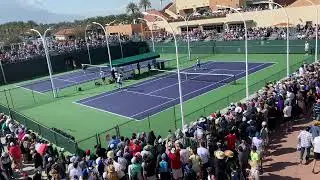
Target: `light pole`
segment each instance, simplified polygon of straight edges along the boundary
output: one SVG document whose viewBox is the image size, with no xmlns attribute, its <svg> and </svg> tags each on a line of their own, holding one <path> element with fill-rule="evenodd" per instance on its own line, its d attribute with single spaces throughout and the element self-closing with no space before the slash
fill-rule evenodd
<svg viewBox="0 0 320 180">
<path fill-rule="evenodd" d="M 152 44 L 153 52 L 155 52 L 154 35 L 153 34 L 153 23 L 152 23 L 149 21 L 145 19 L 141 18 L 136 18 L 138 19 L 146 22 L 150 24 L 151 24 L 151 29 L 150 27 L 151 35 L 152 40 L 151 38 L 152 41 Z"/>
<path fill-rule="evenodd" d="M 247 29 L 246 22 L 242 15 L 237 9 L 227 6 L 219 5 L 215 5 L 218 7 L 224 8 L 227 9 L 231 9 L 237 12 L 238 14 L 241 18 L 244 24 L 245 32 L 245 56 L 246 72 L 246 97 L 248 100 L 249 96 L 249 87 L 248 82 L 249 84 L 248 79 L 248 55 L 247 38 Z"/>
<path fill-rule="evenodd" d="M 168 21 L 164 19 L 164 18 L 160 16 L 155 14 L 151 14 L 147 12 L 142 12 L 143 15 L 147 15 L 154 16 L 158 18 L 167 23 L 171 30 L 173 34 L 175 44 L 176 58 L 176 62 L 178 78 L 179 97 L 180 101 L 180 110 L 181 114 L 182 128 L 183 128 L 185 123 L 184 120 L 183 102 L 182 90 L 181 83 L 180 69 L 179 64 L 179 60 L 178 47 L 177 42 L 176 35 L 172 27 L 168 22 Z"/>
<path fill-rule="evenodd" d="M 122 43 L 119 31 L 117 35 L 118 35 L 119 46 L 120 45 L 121 55 L 122 59 L 124 57 L 123 54 L 123 50 Z M 115 19 L 114 21 L 108 24 L 105 24 L 108 26 L 115 22 Z M 122 24 L 123 26 L 124 23 L 124 21 L 119 24 Z"/>
<path fill-rule="evenodd" d="M 123 56 L 124 58 L 123 53 L 122 40 L 121 39 L 119 31 L 118 33 L 118 38 L 121 52 L 121 56 L 123 59 Z"/>
<path fill-rule="evenodd" d="M 117 33 L 119 34 L 117 34 L 120 47 L 121 52 L 121 56 L 123 59 L 123 50 L 122 43 L 119 32 Z M 116 20 L 115 20 L 111 22 L 107 24 L 106 23 L 106 27 L 107 27 L 116 22 Z M 122 24 L 123 24 L 123 22 L 119 23 Z"/>
<path fill-rule="evenodd" d="M 87 30 L 89 26 L 90 28 L 90 25 L 87 25 L 85 31 L 85 38 L 87 49 L 89 61 L 90 64 L 92 64 L 92 62 L 90 52 L 89 44 L 87 38 L 88 38 L 87 35 Z"/>
<path fill-rule="evenodd" d="M 52 73 L 52 69 L 49 53 L 47 45 L 45 39 L 47 32 L 51 30 L 51 28 L 48 28 L 44 33 L 43 37 L 39 31 L 35 29 L 31 29 L 31 31 L 36 32 L 40 37 L 42 41 L 44 48 L 47 62 L 49 74 L 50 79 L 53 93 L 54 98 L 56 98 L 57 97 L 56 92 L 55 86 L 53 80 Z"/>
<path fill-rule="evenodd" d="M 2 63 L 2 60 L 0 60 L 0 66 L 2 73 L 3 79 L 5 84 L 7 84 L 6 78 L 5 75 Z M 3 48 L 4 43 L 2 42 L 0 42 L 0 50 L 4 49 Z"/>
<path fill-rule="evenodd" d="M 102 28 L 105 34 L 105 36 L 107 44 L 108 55 L 109 61 L 110 69 L 112 69 L 112 61 L 111 57 L 109 44 L 108 35 L 106 28 L 101 24 L 96 22 L 93 22 L 93 24 L 98 25 Z"/>
<path fill-rule="evenodd" d="M 259 3 L 264 3 L 273 4 L 278 6 L 283 9 L 284 13 L 287 18 L 287 38 L 286 36 L 287 42 L 287 76 L 288 78 L 290 74 L 289 55 L 289 17 L 285 8 L 281 5 L 272 1 L 262 1 Z"/>
<path fill-rule="evenodd" d="M 316 5 L 311 1 L 309 0 L 305 0 L 308 2 L 314 7 L 316 11 L 315 10 L 316 14 L 316 40 L 315 44 L 316 42 L 315 47 L 315 62 L 319 61 L 318 60 L 317 58 L 318 54 L 318 9 Z"/>
<path fill-rule="evenodd" d="M 189 22 L 190 17 L 191 17 L 195 14 L 199 12 L 197 11 L 193 12 L 193 13 L 186 17 L 179 15 L 178 16 L 182 18 L 183 18 L 186 23 L 187 27 L 187 41 L 188 51 L 188 55 L 189 61 L 191 60 L 191 56 L 190 43 L 189 28 L 188 22 Z"/>
</svg>

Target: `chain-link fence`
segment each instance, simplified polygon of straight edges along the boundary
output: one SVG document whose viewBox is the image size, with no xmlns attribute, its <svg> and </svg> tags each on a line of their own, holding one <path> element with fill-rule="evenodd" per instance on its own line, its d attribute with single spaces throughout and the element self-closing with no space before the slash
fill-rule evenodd
<svg viewBox="0 0 320 180">
<path fill-rule="evenodd" d="M 40 123 L 35 121 L 29 117 L 26 116 L 14 110 L 7 106 L 0 104 L 0 111 L 8 115 L 13 119 L 22 124 L 29 129 L 33 131 L 43 138 L 56 145 L 60 147 L 62 147 L 69 152 L 73 153 L 77 153 L 78 151 L 78 147 L 77 143 L 74 139 L 70 138 L 67 137 Z"/>
</svg>

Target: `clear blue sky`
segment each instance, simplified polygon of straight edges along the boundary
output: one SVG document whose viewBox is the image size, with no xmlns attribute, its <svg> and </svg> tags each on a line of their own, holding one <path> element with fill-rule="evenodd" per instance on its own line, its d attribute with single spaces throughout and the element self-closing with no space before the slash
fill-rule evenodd
<svg viewBox="0 0 320 180">
<path fill-rule="evenodd" d="M 49 10 L 49 11 L 61 14 L 76 14 L 84 16 L 92 16 L 99 15 L 114 14 L 121 13 L 125 12 L 125 6 L 130 2 L 137 2 L 140 0 L 20 0 L 21 3 L 27 3 L 34 6 Z M 160 6 L 160 0 L 150 0 L 152 4 L 152 7 L 158 9 Z M 164 6 L 172 0 L 164 0 Z M 40 4 L 42 5 L 35 5 Z"/>
</svg>

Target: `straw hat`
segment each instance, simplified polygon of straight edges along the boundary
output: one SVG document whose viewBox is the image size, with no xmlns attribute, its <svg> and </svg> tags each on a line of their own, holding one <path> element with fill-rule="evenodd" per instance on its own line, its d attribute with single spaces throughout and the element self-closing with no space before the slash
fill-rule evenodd
<svg viewBox="0 0 320 180">
<path fill-rule="evenodd" d="M 219 159 L 224 159 L 225 155 L 223 151 L 217 151 L 214 153 L 216 158 Z"/>
<path fill-rule="evenodd" d="M 230 157 L 228 158 L 232 158 L 234 155 L 233 151 L 229 150 L 225 150 L 227 151 L 224 151 L 225 156 Z"/>
<path fill-rule="evenodd" d="M 314 126 L 320 126 L 320 121 L 316 121 L 318 122 L 315 122 Z"/>
</svg>

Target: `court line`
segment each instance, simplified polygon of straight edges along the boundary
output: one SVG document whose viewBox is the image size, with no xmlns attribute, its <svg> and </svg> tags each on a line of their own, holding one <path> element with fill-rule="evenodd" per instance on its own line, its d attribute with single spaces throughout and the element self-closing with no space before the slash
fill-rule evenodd
<svg viewBox="0 0 320 180">
<path fill-rule="evenodd" d="M 246 71 L 244 70 L 238 70 L 224 69 L 214 69 L 217 71 L 221 70 L 222 71 L 236 71 L 234 72 L 241 71 Z"/>
<path fill-rule="evenodd" d="M 67 72 L 59 74 L 53 76 L 53 79 L 60 80 L 73 83 L 66 86 L 56 87 L 56 89 L 61 89 L 75 85 L 83 83 L 94 80 L 98 79 L 101 77 L 96 77 L 88 79 L 81 81 L 70 81 L 70 79 L 73 79 L 81 77 L 86 75 L 77 76 L 70 78 L 62 79 L 62 76 L 74 74 L 72 73 L 79 73 L 84 70 L 74 70 L 70 72 Z M 32 86 L 34 84 L 38 84 L 42 83 L 46 81 L 50 81 L 50 78 L 46 78 L 48 79 L 43 79 L 35 81 L 32 81 L 28 83 L 27 83 L 23 85 L 28 85 Z M 42 94 L 46 94 L 35 90 L 34 90 L 22 87 L 22 86 L 17 85 L 15 86 L 20 87 L 30 91 L 33 91 Z M 43 90 L 43 92 L 47 92 L 53 89 L 51 88 Z M 145 65 L 143 66 L 140 67 L 143 68 L 148 67 Z M 91 74 L 95 74 L 98 72 L 95 72 Z M 110 71 L 109 73 L 106 74 L 110 74 Z M 129 72 L 128 70 L 127 72 Z M 108 75 L 107 77 L 109 77 Z"/>
<path fill-rule="evenodd" d="M 88 74 L 82 74 L 82 75 L 71 77 L 73 78 L 67 78 L 65 79 L 70 80 L 75 79 L 80 77 L 89 76 L 90 74 L 88 76 Z M 60 77 L 55 77 L 55 79 L 63 80 L 65 80 Z M 96 72 L 92 73 L 90 73 L 93 74 L 94 74 L 94 75 L 98 73 Z M 97 79 L 101 77 L 97 76 L 95 77 L 99 77 Z M 79 72 L 80 72 L 80 71 L 79 70 Z"/>
<path fill-rule="evenodd" d="M 217 82 L 201 88 L 186 94 L 181 97 L 183 97 L 187 96 L 196 92 L 200 91 L 200 90 L 208 88 L 212 86 L 220 83 L 226 80 L 227 79 L 231 78 L 232 77 L 227 77 L 229 78 L 226 78 L 222 80 Z M 134 117 L 141 114 L 151 110 L 158 107 L 162 106 L 168 103 L 179 99 L 179 98 L 180 97 L 176 98 L 165 103 L 163 103 L 159 105 L 153 107 L 146 110 L 133 115 L 134 116 L 130 116 L 130 117 Z M 248 71 L 251 70 L 255 69 L 261 66 L 265 65 L 265 63 L 261 64 L 252 68 L 248 69 Z M 237 76 L 245 72 L 242 72 L 235 75 L 236 76 Z M 224 83 L 227 84 L 229 83 Z M 193 99 L 192 97 L 191 99 Z"/>
<path fill-rule="evenodd" d="M 164 89 L 167 89 L 168 88 L 176 85 L 180 83 L 179 82 L 165 87 L 164 87 L 151 92 L 147 93 L 147 95 L 160 91 Z M 181 81 L 181 83 L 185 82 L 189 80 L 193 80 L 191 79 L 187 79 L 183 81 Z M 203 75 L 200 75 L 193 77 L 194 78 L 202 76 L 205 76 Z M 214 69 L 214 70 L 208 72 L 212 73 L 210 72 L 214 72 L 217 70 Z"/>
<path fill-rule="evenodd" d="M 45 95 L 45 93 L 35 90 L 29 89 L 19 85 L 15 85 L 16 87 L 24 89 L 28 91 L 35 92 L 40 94 Z"/>
<path fill-rule="evenodd" d="M 264 62 L 256 62 L 256 60 L 253 60 L 253 63 L 251 59 L 249 63 L 248 61 L 248 64 L 252 63 L 257 64 L 278 64 L 279 62 L 272 61 Z M 208 60 L 211 62 L 218 62 L 219 64 L 219 62 L 223 63 L 228 62 L 237 62 L 246 63 L 245 60 L 241 61 L 234 60 L 228 61 L 229 60 L 224 61 L 220 61 L 214 60 L 212 61 Z"/>
<path fill-rule="evenodd" d="M 151 95 L 147 94 L 134 91 L 126 90 L 123 91 L 128 92 L 142 95 L 148 96 L 161 98 L 166 99 L 173 100 L 174 98 L 165 97 L 163 96 Z"/>
<path fill-rule="evenodd" d="M 66 88 L 74 85 L 78 85 L 86 82 L 90 82 L 88 81 L 99 79 L 97 78 L 90 78 L 92 79 L 88 79 L 85 81 L 78 81 L 80 82 L 74 81 L 69 81 L 73 84 L 68 84 L 66 87 L 66 85 L 59 87 L 55 87 L 56 90 L 58 90 Z M 47 92 L 51 90 L 53 88 L 51 88 L 43 90 L 43 92 Z M 63 79 L 54 78 L 54 79 L 64 81 Z M 48 79 L 49 81 L 51 80 L 49 79 Z M 67 80 L 66 82 L 68 82 Z"/>
<path fill-rule="evenodd" d="M 161 106 L 168 103 L 179 99 L 181 97 L 179 97 L 177 98 L 176 98 L 165 103 L 163 103 L 159 105 L 153 107 L 146 110 L 133 115 L 133 116 L 130 117 L 134 117 L 141 114 L 151 110 L 153 109 Z M 203 89 L 207 88 L 220 83 L 223 81 L 226 81 L 224 80 L 231 78 L 229 77 L 220 81 L 209 85 L 196 90 L 186 94 L 182 96 L 183 97 L 188 96 L 186 95 L 192 94 Z"/>
<path fill-rule="evenodd" d="M 113 95 L 124 91 L 125 90 L 121 90 L 119 91 L 115 91 L 111 93 L 106 94 L 101 96 L 97 95 L 99 97 L 91 98 L 90 97 L 88 98 L 82 99 L 78 101 L 77 102 L 85 104 L 85 103 L 89 102 L 106 97 L 107 96 Z M 144 84 L 147 84 L 151 82 L 157 81 L 161 79 L 168 78 L 167 75 L 164 75 L 165 77 L 159 79 L 155 78 L 155 80 L 150 81 L 137 85 L 139 86 L 135 86 L 133 87 L 138 87 Z M 254 67 L 248 70 L 251 70 L 259 67 L 266 64 L 267 63 L 256 63 L 260 65 Z M 149 95 L 151 93 L 157 92 L 158 90 L 151 92 L 147 94 L 144 95 Z M 171 86 L 166 86 L 165 88 L 161 88 L 161 89 L 165 89 L 174 85 L 169 85 Z M 236 76 L 240 74 L 245 73 L 245 71 L 240 73 L 236 75 L 234 76 Z M 211 71 L 209 72 L 214 72 L 215 70 L 215 69 Z M 173 84 L 175 85 L 179 84 L 177 83 Z M 185 82 L 186 81 L 182 81 L 181 83 Z M 221 80 L 224 81 L 225 81 L 225 79 Z M 208 63 L 211 64 L 212 60 L 211 62 Z M 216 84 L 214 83 L 215 84 L 210 84 L 212 85 Z M 84 100 L 86 101 L 81 101 Z M 176 100 L 175 98 L 174 100 Z"/>
<path fill-rule="evenodd" d="M 126 116 L 119 114 L 113 112 L 107 111 L 103 109 L 98 108 L 88 105 L 76 102 L 72 102 L 72 103 L 85 107 L 93 109 L 104 112 L 109 113 L 113 115 L 119 116 L 123 118 L 127 118 L 132 120 L 136 120 L 136 119 Z"/>
<path fill-rule="evenodd" d="M 97 95 L 99 97 L 92 98 L 92 100 L 89 96 L 89 98 L 85 98 L 78 101 L 77 102 L 85 103 L 96 100 L 97 99 L 103 98 L 108 96 L 122 92 L 122 90 L 120 91 L 116 91 L 111 93 L 107 93 L 107 94 L 101 96 Z M 167 78 L 172 75 L 163 75 L 163 77 L 161 78 L 154 78 L 154 80 L 147 81 L 137 85 L 138 86 L 132 85 L 131 86 L 135 88 L 143 85 L 148 84 L 152 82 L 158 81 L 162 79 Z M 204 64 L 208 65 L 211 64 L 212 64 L 216 61 L 209 61 L 204 63 Z M 167 86 L 161 89 L 161 90 L 178 84 L 179 83 L 175 83 L 175 84 Z M 190 68 L 186 68 L 184 71 L 188 70 L 192 70 L 194 68 L 192 67 L 188 67 Z M 147 95 L 148 95 L 155 92 L 159 91 L 160 89 L 158 89 L 158 90 L 147 93 Z M 211 71 L 208 72 L 213 72 L 217 70 L 215 69 L 214 69 Z M 186 81 L 188 81 L 187 80 L 180 82 L 182 83 Z M 261 63 L 258 64 L 262 65 L 261 64 Z M 86 100 L 84 101 L 81 100 Z"/>
<path fill-rule="evenodd" d="M 228 83 L 227 83 L 223 85 L 211 90 L 206 92 L 193 97 L 183 102 L 184 103 L 186 103 L 192 100 L 196 97 L 208 94 L 209 93 L 211 93 L 211 91 L 216 90 L 217 90 L 226 86 L 230 84 Z M 272 67 L 273 67 L 274 63 L 273 65 L 272 62 L 270 66 L 269 63 L 263 63 L 264 65 L 268 65 L 267 67 L 263 68 L 249 74 L 250 75 L 252 75 L 256 73 Z M 158 112 L 151 115 L 150 117 L 154 116 L 168 109 L 167 107 L 166 109 L 164 109 Z M 242 77 L 236 80 L 241 80 L 245 78 L 245 77 L 246 76 Z"/>
<path fill-rule="evenodd" d="M 111 95 L 116 94 L 120 92 L 123 92 L 121 91 L 115 91 L 115 92 L 104 94 L 106 95 L 102 95 L 103 94 L 105 93 L 99 94 L 101 95 L 103 96 L 96 95 L 100 97 L 96 97 L 91 99 L 90 97 L 82 99 L 76 102 L 79 102 L 82 101 L 81 104 L 82 103 L 90 102 L 91 101 L 105 97 Z M 129 86 L 130 88 L 130 86 L 134 88 L 139 87 L 145 84 L 148 84 L 152 82 L 158 81 L 162 79 L 168 78 L 168 77 L 172 75 L 163 75 L 163 77 L 159 78 L 154 77 L 154 79 L 152 80 L 148 80 L 145 82 L 143 82 L 139 84 L 136 87 L 134 84 Z M 192 67 L 188 68 L 185 68 L 189 70 L 190 69 L 192 69 Z M 86 101 L 83 101 L 81 100 L 85 100 Z M 86 100 L 87 98 L 89 100 Z M 211 63 L 210 61 L 209 64 Z"/>
<path fill-rule="evenodd" d="M 79 83 L 77 81 L 73 81 L 66 79 L 53 78 L 53 79 L 63 81 L 74 83 Z"/>
</svg>

